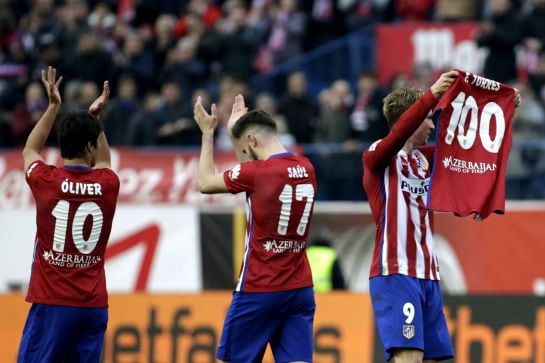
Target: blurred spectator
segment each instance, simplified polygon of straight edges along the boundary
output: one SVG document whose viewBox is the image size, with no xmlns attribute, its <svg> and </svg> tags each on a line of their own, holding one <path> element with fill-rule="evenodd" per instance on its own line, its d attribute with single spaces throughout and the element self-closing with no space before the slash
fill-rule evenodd
<svg viewBox="0 0 545 363">
<path fill-rule="evenodd" d="M 194 90 L 203 86 L 207 76 L 205 63 L 200 59 L 196 57 L 197 39 L 187 36 L 178 40 L 176 47 L 169 52 L 165 66 L 162 71 L 160 77 L 163 82 L 168 81 L 176 81 L 187 93 L 191 94 Z"/>
<path fill-rule="evenodd" d="M 102 84 L 106 80 L 112 79 L 113 71 L 113 63 L 110 55 L 103 46 L 97 34 L 90 31 L 86 31 L 79 36 L 76 53 L 73 62 L 69 65 L 67 79 L 78 79 L 84 81 L 91 81 L 102 88 Z"/>
<path fill-rule="evenodd" d="M 538 59 L 538 63 L 534 74 L 530 75 L 530 83 L 532 88 L 535 93 L 540 99 L 543 104 L 545 104 L 545 50 L 543 50 L 540 55 Z"/>
<path fill-rule="evenodd" d="M 162 14 L 157 19 L 155 23 L 155 36 L 151 39 L 149 47 L 153 50 L 155 57 L 154 61 L 157 69 L 162 69 L 166 61 L 169 50 L 175 46 L 176 42 L 173 35 L 173 31 L 176 20 L 174 16 L 167 14 Z"/>
<path fill-rule="evenodd" d="M 235 97 L 239 94 L 243 95 L 245 99 L 245 104 L 248 109 L 252 109 L 253 103 L 252 95 L 250 93 L 247 83 L 240 79 L 228 76 L 222 78 L 219 85 L 219 92 L 217 105 L 218 109 L 218 125 L 216 135 L 216 144 L 219 150 L 232 150 L 233 147 L 230 136 L 227 131 L 226 125 L 231 112 Z"/>
<path fill-rule="evenodd" d="M 284 115 L 286 118 L 289 132 L 294 136 L 297 143 L 311 143 L 314 132 L 314 127 L 318 114 L 318 105 L 308 95 L 307 82 L 305 74 L 301 72 L 296 72 L 289 75 L 287 82 L 287 92 L 281 100 L 278 109 L 280 114 Z"/>
<path fill-rule="evenodd" d="M 120 72 L 132 75 L 139 86 L 139 92 L 143 92 L 154 88 L 155 84 L 155 61 L 154 56 L 145 46 L 143 36 L 136 32 L 129 32 L 124 39 L 123 50 L 115 55 L 114 60 Z"/>
<path fill-rule="evenodd" d="M 100 32 L 105 32 L 111 29 L 115 26 L 116 21 L 116 17 L 111 11 L 109 3 L 106 1 L 101 1 L 96 4 L 94 9 L 88 18 L 88 25 L 92 28 L 97 30 Z"/>
<path fill-rule="evenodd" d="M 314 140 L 315 142 L 330 143 L 341 143 L 349 139 L 350 135 L 350 112 L 354 102 L 354 98 L 350 88 L 350 84 L 344 80 L 337 80 L 332 85 L 330 89 L 327 89 L 322 92 L 323 97 L 321 101 L 320 113 Z"/>
<path fill-rule="evenodd" d="M 475 0 L 437 0 L 437 3 L 435 13 L 435 19 L 439 21 L 467 21 L 475 19 L 477 15 L 477 5 Z"/>
<path fill-rule="evenodd" d="M 182 98 L 182 91 L 179 85 L 175 82 L 168 82 L 163 84 L 161 91 L 162 100 L 163 104 L 159 107 L 155 113 L 156 121 L 158 122 L 157 133 L 157 145 L 183 146 L 194 145 L 199 142 L 199 131 L 196 124 L 193 120 L 192 115 L 192 109 L 188 103 L 181 102 Z"/>
<path fill-rule="evenodd" d="M 533 79 L 539 71 L 540 63 L 540 53 L 545 52 L 545 0 L 534 0 L 532 9 L 526 13 L 523 18 L 523 42 L 525 50 L 524 65 L 525 66 L 533 86 L 535 85 L 535 80 Z M 535 88 L 534 91 L 538 92 Z"/>
<path fill-rule="evenodd" d="M 438 75 L 434 74 L 434 70 L 430 62 L 425 61 L 423 62 L 415 62 L 413 65 L 413 79 L 411 80 L 412 86 L 424 90 L 428 89 L 433 83 L 435 79 L 437 79 Z"/>
<path fill-rule="evenodd" d="M 504 83 L 507 83 L 517 79 L 517 73 L 516 60 L 514 48 L 521 40 L 521 31 L 522 25 L 519 18 L 519 14 L 513 10 L 510 0 L 490 0 L 491 12 L 491 19 L 482 23 L 477 40 L 479 46 L 488 48 L 489 52 L 486 58 L 484 68 L 484 73 L 485 77 Z"/>
<path fill-rule="evenodd" d="M 92 103 L 99 95 L 99 89 L 94 82 L 89 81 L 81 83 L 79 90 L 78 105 L 79 110 L 87 110 Z"/>
<path fill-rule="evenodd" d="M 137 91 L 135 79 L 128 75 L 124 75 L 119 79 L 117 87 L 117 96 L 110 101 L 104 117 L 103 118 L 104 130 L 110 145 L 127 145 L 129 142 L 129 137 L 126 135 L 129 128 L 130 121 L 139 110 L 139 104 L 136 97 Z"/>
<path fill-rule="evenodd" d="M 360 74 L 358 81 L 358 97 L 356 101 L 353 113 L 351 115 L 351 122 L 352 128 L 357 139 L 366 142 L 373 142 L 384 137 L 388 134 L 389 130 L 386 120 L 383 115 L 382 110 L 383 100 L 385 93 L 379 86 L 375 71 L 367 71 Z"/>
<path fill-rule="evenodd" d="M 243 4 L 237 1 L 230 0 L 225 3 L 227 17 L 220 21 L 215 33 L 216 39 L 215 43 L 208 45 L 211 47 L 217 47 L 215 52 L 222 67 L 222 73 L 246 80 L 254 73 L 254 60 L 259 48 L 260 35 L 257 29 L 246 23 L 246 10 Z"/>
<path fill-rule="evenodd" d="M 129 119 L 129 123 L 127 133 L 127 144 L 133 146 L 153 146 L 156 142 L 156 128 L 159 123 L 159 121 L 156 114 L 161 102 L 159 93 L 150 92 L 144 97 L 143 107 Z"/>
<path fill-rule="evenodd" d="M 381 20 L 385 9 L 388 4 L 389 0 L 338 0 L 338 6 L 343 19 L 345 29 L 348 33 L 364 27 L 375 23 Z"/>
<path fill-rule="evenodd" d="M 30 132 L 42 115 L 48 105 L 48 101 L 44 94 L 42 85 L 38 83 L 30 83 L 26 90 L 24 102 L 17 106 L 14 113 L 11 127 L 13 139 L 16 146 L 23 146 Z"/>
<path fill-rule="evenodd" d="M 323 44 L 334 39 L 339 33 L 340 28 L 338 24 L 339 20 L 337 12 L 336 1 L 334 0 L 316 0 L 312 2 L 311 18 L 308 41 L 308 48 L 311 49 Z"/>
<path fill-rule="evenodd" d="M 432 19 L 435 2 L 435 0 L 390 0 L 388 12 L 391 13 L 387 16 L 388 20 L 399 20 L 407 22 L 416 22 L 430 20 Z"/>
<path fill-rule="evenodd" d="M 543 183 L 545 180 L 545 152 L 541 148 L 528 146 L 520 148 L 513 148 L 511 151 L 507 171 L 507 185 L 506 187 L 507 197 L 513 199 L 522 199 L 541 198 L 545 197 L 545 189 Z M 523 102 L 522 106 L 517 109 L 515 116 L 512 122 L 513 132 L 513 142 L 524 141 L 528 142 L 539 140 L 545 138 L 545 110 L 543 106 L 528 87 L 523 83 L 519 82 L 512 85 L 519 89 Z"/>
<path fill-rule="evenodd" d="M 276 123 L 277 128 L 280 140 L 285 147 L 290 147 L 296 144 L 295 139 L 289 132 L 287 125 L 287 121 L 285 117 L 277 112 L 276 102 L 273 96 L 269 94 L 265 93 L 261 93 L 256 96 L 256 101 L 255 108 L 262 110 L 268 113 L 273 118 Z"/>
<path fill-rule="evenodd" d="M 389 84 L 389 87 L 388 87 L 390 91 L 401 88 L 406 87 L 410 87 L 411 83 L 409 78 L 407 74 L 402 73 L 398 73 L 391 77 Z"/>
<path fill-rule="evenodd" d="M 62 113 L 74 112 L 82 109 L 79 103 L 80 101 L 80 93 L 81 81 L 77 80 L 67 80 L 63 81 L 64 87 L 62 99 Z"/>
<path fill-rule="evenodd" d="M 186 35 L 190 26 L 190 16 L 198 16 L 208 29 L 212 28 L 216 22 L 220 19 L 222 14 L 221 9 L 214 5 L 212 0 L 189 0 L 187 7 L 186 15 L 181 17 L 180 18 L 174 28 L 174 33 L 178 38 Z"/>
<path fill-rule="evenodd" d="M 280 0 L 279 7 L 275 11 L 272 22 L 271 34 L 269 36 L 267 48 L 271 54 L 273 64 L 276 65 L 293 58 L 301 54 L 303 49 L 303 42 L 305 38 L 306 30 L 306 15 L 297 9 L 297 0 Z"/>
<path fill-rule="evenodd" d="M 343 274 L 337 252 L 333 249 L 328 241 L 323 238 L 317 238 L 312 241 L 306 251 L 312 273 L 314 288 L 315 292 L 322 293 L 330 292 L 333 290 L 342 290 L 346 288 Z"/>
</svg>

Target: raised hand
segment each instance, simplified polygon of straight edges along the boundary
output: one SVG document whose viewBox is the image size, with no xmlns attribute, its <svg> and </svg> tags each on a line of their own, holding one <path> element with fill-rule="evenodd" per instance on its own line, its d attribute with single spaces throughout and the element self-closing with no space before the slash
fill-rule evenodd
<svg viewBox="0 0 545 363">
<path fill-rule="evenodd" d="M 215 102 L 211 107 L 211 115 L 206 111 L 202 103 L 202 98 L 203 97 L 199 96 L 195 104 L 194 109 L 194 118 L 203 134 L 210 133 L 214 131 L 217 125 L 217 108 Z"/>
<path fill-rule="evenodd" d="M 109 83 L 108 81 L 105 81 L 103 85 L 103 89 L 102 93 L 89 107 L 88 112 L 94 116 L 98 116 L 103 109 L 107 106 L 110 94 Z"/>
<path fill-rule="evenodd" d="M 458 72 L 453 70 L 442 74 L 439 78 L 430 88 L 431 92 L 436 98 L 440 98 L 452 84 L 459 74 Z"/>
<path fill-rule="evenodd" d="M 234 126 L 240 117 L 241 117 L 248 112 L 248 108 L 245 105 L 244 97 L 240 94 L 235 97 L 235 101 L 232 108 L 232 112 L 227 123 L 227 129 L 231 134 L 231 131 Z"/>
<path fill-rule="evenodd" d="M 57 105 L 61 105 L 61 97 L 59 87 L 62 81 L 63 77 L 59 77 L 56 81 L 56 69 L 50 66 L 49 65 L 47 72 L 44 70 L 41 71 L 41 79 L 44 86 L 47 92 L 50 104 Z"/>
</svg>

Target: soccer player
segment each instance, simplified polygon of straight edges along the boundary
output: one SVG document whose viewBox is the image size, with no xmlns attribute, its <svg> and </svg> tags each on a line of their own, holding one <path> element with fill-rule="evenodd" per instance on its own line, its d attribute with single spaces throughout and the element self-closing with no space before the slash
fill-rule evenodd
<svg viewBox="0 0 545 363">
<path fill-rule="evenodd" d="M 246 112 L 243 96 L 238 95 L 228 125 L 239 160 L 246 161 L 223 173 L 216 174 L 214 170 L 213 153 L 213 137 L 217 122 L 216 106 L 212 105 L 211 115 L 206 112 L 199 97 L 195 105 L 194 116 L 202 132 L 202 145 L 199 163 L 198 185 L 202 193 L 234 193 L 245 192 L 247 197 L 247 226 L 244 257 L 240 275 L 224 325 L 217 357 L 224 362 L 240 363 L 261 362 L 268 342 L 277 362 L 312 362 L 313 344 L 313 321 L 315 305 L 311 271 L 305 252 L 308 236 L 308 231 L 317 190 L 314 168 L 306 158 L 286 151 L 280 142 L 274 120 L 264 111 L 257 110 Z"/>
<path fill-rule="evenodd" d="M 99 362 L 108 318 L 104 262 L 104 255 L 111 229 L 119 188 L 119 178 L 110 168 L 110 150 L 98 116 L 107 103 L 109 95 L 108 81 L 104 83 L 103 92 L 87 111 L 69 113 L 60 120 L 58 131 L 59 146 L 64 165 L 60 168 L 45 164 L 40 154 L 61 105 L 59 86 L 63 78 L 56 79 L 56 69 L 49 67 L 47 72 L 42 71 L 42 80 L 49 98 L 49 106 L 30 134 L 23 151 L 24 166 L 27 180 L 36 201 L 36 218 L 37 230 L 29 289 L 26 300 L 32 303 L 25 325 L 18 353 L 18 363 L 45 362 Z"/>
<path fill-rule="evenodd" d="M 443 302 L 439 282 L 439 272 L 432 230 L 432 215 L 425 209 L 430 176 L 433 165 L 433 146 L 425 146 L 435 126 L 427 116 L 459 73 L 455 71 L 444 73 L 425 93 L 415 88 L 403 88 L 392 91 L 384 100 L 383 111 L 390 127 L 390 132 L 384 139 L 376 141 L 363 154 L 363 183 L 377 228 L 374 254 L 370 274 L 370 291 L 376 322 L 387 360 L 399 363 L 432 362 L 452 358 L 453 350 L 443 311 Z"/>
</svg>

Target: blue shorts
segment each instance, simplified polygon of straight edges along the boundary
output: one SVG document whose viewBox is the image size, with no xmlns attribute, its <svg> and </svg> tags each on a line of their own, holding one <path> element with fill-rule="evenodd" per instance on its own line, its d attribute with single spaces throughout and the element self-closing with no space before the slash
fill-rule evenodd
<svg viewBox="0 0 545 363">
<path fill-rule="evenodd" d="M 425 280 L 403 275 L 389 275 L 370 278 L 370 291 L 375 319 L 384 350 L 386 361 L 392 359 L 394 351 L 398 349 L 413 349 L 423 351 L 424 359 L 443 360 L 453 358 L 453 350 L 443 310 L 443 301 L 439 281 Z"/>
<path fill-rule="evenodd" d="M 261 363 L 268 343 L 270 344 L 276 362 L 281 363 L 298 361 L 312 362 L 313 346 L 313 323 L 315 308 L 314 289 L 310 287 L 302 289 L 281 292 L 263 293 L 255 293 L 235 292 L 224 323 L 220 344 L 217 351 L 217 358 L 225 362 L 238 363 Z"/>
<path fill-rule="evenodd" d="M 33 303 L 30 309 L 24 328 L 18 355 L 17 363 L 45 363 L 49 362 L 54 363 L 60 362 L 69 363 L 96 363 L 100 362 L 105 331 L 107 326 L 108 314 L 107 308 L 89 308 L 61 306 Z"/>
</svg>

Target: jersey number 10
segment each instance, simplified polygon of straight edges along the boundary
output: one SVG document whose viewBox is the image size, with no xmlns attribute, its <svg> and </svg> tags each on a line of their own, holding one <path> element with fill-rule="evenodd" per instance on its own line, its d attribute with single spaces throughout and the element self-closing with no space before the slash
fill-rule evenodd
<svg viewBox="0 0 545 363">
<path fill-rule="evenodd" d="M 456 128 L 458 131 L 457 140 L 462 148 L 467 150 L 473 146 L 476 139 L 477 128 L 478 130 L 483 148 L 491 153 L 498 153 L 505 133 L 505 120 L 503 111 L 497 103 L 493 102 L 488 102 L 483 108 L 479 118 L 479 110 L 475 98 L 471 96 L 466 98 L 465 92 L 460 92 L 456 98 L 451 103 L 453 109 L 445 138 L 446 144 L 451 145 L 454 139 Z M 495 116 L 496 126 L 496 134 L 493 141 L 490 136 L 490 125 L 492 116 Z M 470 119 L 468 128 L 466 133 L 465 126 L 468 113 L 470 113 Z"/>
<path fill-rule="evenodd" d="M 101 234 L 103 223 L 103 213 L 99 206 L 93 202 L 84 202 L 76 210 L 72 223 L 72 238 L 78 251 L 83 254 L 89 254 L 95 249 Z M 52 211 L 52 215 L 56 218 L 53 242 L 53 250 L 57 252 L 64 252 L 65 246 L 67 228 L 68 228 L 68 218 L 70 207 L 70 203 L 65 200 L 60 200 Z M 91 232 L 87 239 L 84 238 L 83 232 L 85 221 L 89 215 L 92 219 Z"/>
</svg>

